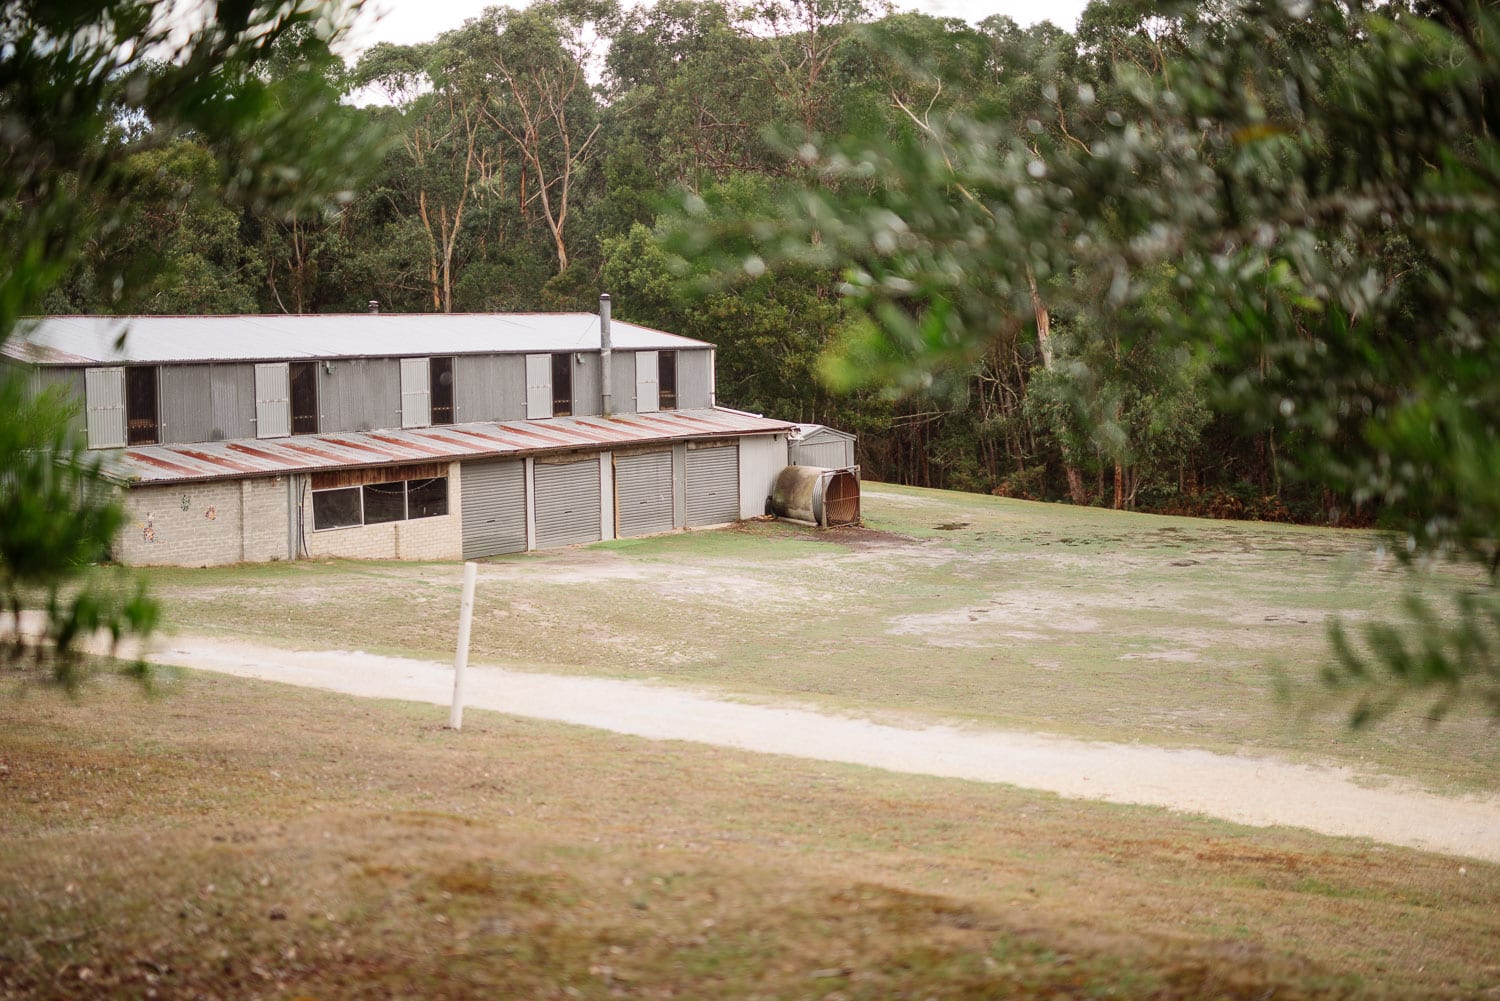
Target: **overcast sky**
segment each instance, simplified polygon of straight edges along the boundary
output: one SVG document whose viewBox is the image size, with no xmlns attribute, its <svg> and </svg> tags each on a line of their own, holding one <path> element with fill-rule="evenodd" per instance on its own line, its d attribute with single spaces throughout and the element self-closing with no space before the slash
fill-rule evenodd
<svg viewBox="0 0 1500 1001">
<path fill-rule="evenodd" d="M 359 50 L 381 41 L 405 44 L 428 41 L 443 31 L 459 27 L 465 20 L 476 16 L 487 6 L 520 6 L 525 4 L 505 4 L 492 0 L 370 0 L 350 42 Z M 927 0 L 895 0 L 897 9 L 915 9 L 938 16 L 958 17 L 975 23 L 993 14 L 1004 14 L 1024 26 L 1047 19 L 1071 31 L 1087 0 Z"/>
</svg>

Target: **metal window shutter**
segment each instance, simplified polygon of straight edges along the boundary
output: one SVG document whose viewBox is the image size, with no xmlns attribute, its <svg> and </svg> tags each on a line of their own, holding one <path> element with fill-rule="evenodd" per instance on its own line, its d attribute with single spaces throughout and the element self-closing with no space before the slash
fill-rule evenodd
<svg viewBox="0 0 1500 1001">
<path fill-rule="evenodd" d="M 277 363 L 255 364 L 256 434 L 257 438 L 282 437 L 289 436 L 291 432 L 289 377 L 288 363 Z"/>
<path fill-rule="evenodd" d="M 430 381 L 429 358 L 401 358 L 400 366 L 401 427 L 406 428 L 426 427 L 431 425 L 430 400 L 431 385 Z"/>
<path fill-rule="evenodd" d="M 126 430 L 123 367 L 86 369 L 85 376 L 87 442 L 90 448 L 123 447 L 126 443 Z"/>
<path fill-rule="evenodd" d="M 735 444 L 688 450 L 686 466 L 686 524 L 691 527 L 719 524 L 739 520 L 738 448 Z"/>
<path fill-rule="evenodd" d="M 616 510 L 619 537 L 630 537 L 671 531 L 674 527 L 672 454 L 670 449 L 615 457 Z"/>
<path fill-rule="evenodd" d="M 526 359 L 526 419 L 550 418 L 553 414 L 551 354 L 527 354 Z"/>
<path fill-rule="evenodd" d="M 659 362 L 658 353 L 654 351 L 639 351 L 635 353 L 636 375 L 636 412 L 641 413 L 657 412 L 659 408 Z"/>
<path fill-rule="evenodd" d="M 536 544 L 538 549 L 598 541 L 601 537 L 601 490 L 599 461 L 595 456 L 584 460 L 563 464 L 536 463 L 533 468 L 535 502 Z"/>
<path fill-rule="evenodd" d="M 466 462 L 460 467 L 462 553 L 465 560 L 526 550 L 526 503 L 524 463 L 518 460 Z"/>
</svg>

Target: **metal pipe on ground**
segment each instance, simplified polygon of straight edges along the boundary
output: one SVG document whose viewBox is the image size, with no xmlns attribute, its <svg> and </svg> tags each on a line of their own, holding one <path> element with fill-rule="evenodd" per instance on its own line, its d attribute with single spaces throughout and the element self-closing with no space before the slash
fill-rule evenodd
<svg viewBox="0 0 1500 1001">
<path fill-rule="evenodd" d="M 857 467 L 838 469 L 804 466 L 788 466 L 778 474 L 771 495 L 771 512 L 781 518 L 813 524 L 824 528 L 858 524 L 860 520 L 860 488 Z"/>
</svg>

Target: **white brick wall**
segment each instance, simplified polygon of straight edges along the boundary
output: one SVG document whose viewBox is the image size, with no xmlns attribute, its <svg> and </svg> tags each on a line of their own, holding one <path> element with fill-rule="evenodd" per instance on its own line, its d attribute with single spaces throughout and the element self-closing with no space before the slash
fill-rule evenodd
<svg viewBox="0 0 1500 1001">
<path fill-rule="evenodd" d="M 244 505 L 245 491 L 241 481 L 218 482 L 128 489 L 125 494 L 126 523 L 116 543 L 115 558 L 126 565 L 162 565 L 205 566 L 235 563 L 245 559 Z M 280 557 L 286 558 L 284 499 L 286 490 L 285 479 L 275 478 L 275 484 L 261 488 L 269 493 L 278 491 L 283 500 Z M 257 558 L 272 558 L 269 553 Z"/>
</svg>

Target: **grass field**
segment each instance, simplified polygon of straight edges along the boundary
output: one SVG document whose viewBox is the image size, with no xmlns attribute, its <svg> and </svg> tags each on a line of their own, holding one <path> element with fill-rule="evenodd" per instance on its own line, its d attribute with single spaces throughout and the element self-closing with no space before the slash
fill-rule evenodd
<svg viewBox="0 0 1500 1001">
<path fill-rule="evenodd" d="M 190 675 L 167 701 L 148 702 L 112 681 L 76 705 L 46 692 L 0 703 L 0 998 L 58 998 L 908 998 L 1478 998 L 1500 984 L 1500 867 L 1284 830 L 1258 830 L 1006 789 L 637 739 L 472 711 L 461 734 L 442 729 L 437 709 L 375 702 L 225 677 Z"/>
<path fill-rule="evenodd" d="M 838 1000 L 904 998 L 1404 999 L 1500 997 L 1500 866 L 1282 829 L 1260 829 L 998 787 L 648 740 L 470 710 L 462 734 L 443 729 L 446 711 L 189 673 L 158 701 L 106 679 L 74 703 L 46 690 L 0 697 L 0 998 L 757 998 Z M 474 657 L 546 670 L 667 679 L 769 701 L 797 700 L 907 718 L 949 717 L 1091 736 L 1334 759 L 1451 788 L 1494 789 L 1493 729 L 1470 717 L 1432 729 L 1413 711 L 1370 737 L 1347 737 L 1337 714 L 1299 714 L 1272 699 L 1276 669 L 1303 685 L 1321 658 L 1327 617 L 1382 615 L 1400 598 L 1402 581 L 1372 558 L 1370 535 L 1144 517 L 874 486 L 866 496 L 870 530 L 825 534 L 769 523 L 490 561 L 483 568 Z M 454 565 L 304 564 L 151 574 L 177 628 L 297 645 L 449 657 L 460 572 Z"/>
<path fill-rule="evenodd" d="M 1419 701 L 1371 733 L 1349 733 L 1342 705 L 1310 713 L 1325 697 L 1315 678 L 1327 655 L 1327 621 L 1337 614 L 1353 624 L 1394 611 L 1409 582 L 1389 559 L 1379 560 L 1371 533 L 1147 516 L 869 484 L 864 502 L 869 530 L 819 533 L 783 523 L 751 522 L 735 530 L 672 535 L 486 561 L 482 568 L 473 637 L 473 659 L 554 672 L 658 679 L 773 701 L 795 700 L 866 713 L 915 714 L 1092 738 L 1337 761 L 1370 773 L 1404 775 L 1441 789 L 1494 791 L 1500 784 L 1500 758 L 1491 724 L 1472 712 L 1432 728 Z M 451 657 L 461 572 L 456 565 L 303 562 L 227 569 L 154 571 L 152 577 L 176 628 L 279 644 L 361 649 L 442 659 Z M 1438 573 L 1430 587 L 1461 586 L 1461 575 Z M 1280 681 L 1292 689 L 1290 701 L 1277 698 Z"/>
</svg>

